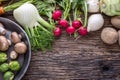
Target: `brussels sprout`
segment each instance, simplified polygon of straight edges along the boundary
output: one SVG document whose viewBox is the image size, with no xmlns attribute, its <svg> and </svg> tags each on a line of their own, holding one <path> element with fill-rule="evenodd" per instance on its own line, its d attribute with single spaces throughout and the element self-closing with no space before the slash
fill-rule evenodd
<svg viewBox="0 0 120 80">
<path fill-rule="evenodd" d="M 2 72 L 6 72 L 9 68 L 9 67 L 8 63 L 4 63 L 0 65 L 0 71 Z"/>
<path fill-rule="evenodd" d="M 9 64 L 9 68 L 13 71 L 18 71 L 20 68 L 20 63 L 17 61 L 11 61 Z"/>
<path fill-rule="evenodd" d="M 6 53 L 0 53 L 0 62 L 5 62 L 7 60 L 7 56 Z"/>
<path fill-rule="evenodd" d="M 8 71 L 4 73 L 4 80 L 13 80 L 14 76 L 14 73 L 10 71 Z"/>
</svg>

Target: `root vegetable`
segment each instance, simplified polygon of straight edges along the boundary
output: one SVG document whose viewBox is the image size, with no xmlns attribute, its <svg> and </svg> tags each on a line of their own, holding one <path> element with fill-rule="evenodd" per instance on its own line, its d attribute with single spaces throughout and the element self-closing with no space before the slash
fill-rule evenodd
<svg viewBox="0 0 120 80">
<path fill-rule="evenodd" d="M 120 29 L 120 16 L 114 16 L 116 17 L 112 17 L 111 20 L 112 25 L 117 28 Z"/>
<path fill-rule="evenodd" d="M 27 47 L 25 43 L 23 42 L 18 42 L 20 43 L 16 43 L 14 47 L 15 51 L 20 54 L 22 54 L 26 53 L 27 49 Z"/>
<path fill-rule="evenodd" d="M 102 31 L 101 35 L 101 39 L 102 39 L 104 43 L 109 44 L 113 44 L 117 42 L 118 38 L 118 33 L 114 28 L 106 27 L 108 28 L 104 28 Z"/>
<path fill-rule="evenodd" d="M 58 10 L 57 10 L 53 12 L 52 17 L 54 20 L 59 20 L 60 19 L 62 15 L 62 11 Z"/>
<path fill-rule="evenodd" d="M 59 23 L 63 28 L 67 28 L 69 25 L 68 21 L 64 19 L 61 19 L 59 22 Z"/>
<path fill-rule="evenodd" d="M 67 33 L 71 35 L 72 34 L 74 34 L 75 30 L 76 29 L 72 26 L 71 26 L 67 28 L 66 31 Z"/>
<path fill-rule="evenodd" d="M 86 28 L 82 26 L 82 28 L 81 26 L 78 30 L 78 33 L 82 36 L 84 36 L 88 34 L 88 32 Z"/>
<path fill-rule="evenodd" d="M 100 29 L 100 27 L 101 29 L 104 23 L 104 20 L 102 15 L 100 14 L 94 14 L 90 16 L 88 20 L 88 24 L 87 29 L 88 32 L 92 31 L 96 31 Z"/>
<path fill-rule="evenodd" d="M 72 22 L 72 26 L 76 29 L 77 29 L 82 26 L 82 24 L 79 20 L 75 20 Z"/>
<path fill-rule="evenodd" d="M 14 44 L 20 42 L 21 42 L 21 40 L 22 36 L 16 32 L 12 32 L 11 35 L 11 39 Z"/>
<path fill-rule="evenodd" d="M 99 12 L 99 0 L 87 0 L 88 8 L 88 12 L 93 13 Z"/>
<path fill-rule="evenodd" d="M 62 32 L 62 31 L 58 26 L 53 32 L 55 37 L 57 37 L 61 36 Z"/>
<path fill-rule="evenodd" d="M 6 51 L 9 47 L 10 43 L 11 44 L 9 40 L 7 40 L 7 38 L 3 36 L 0 36 L 0 50 L 2 51 Z"/>
<path fill-rule="evenodd" d="M 15 59 L 19 56 L 18 55 L 15 51 L 11 51 L 10 53 L 10 57 L 11 59 Z"/>
</svg>

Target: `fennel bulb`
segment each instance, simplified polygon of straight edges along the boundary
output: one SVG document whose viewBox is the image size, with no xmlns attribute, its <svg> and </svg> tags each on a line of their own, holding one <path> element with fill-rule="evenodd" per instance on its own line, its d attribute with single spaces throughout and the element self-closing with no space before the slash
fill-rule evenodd
<svg viewBox="0 0 120 80">
<path fill-rule="evenodd" d="M 36 7 L 31 4 L 27 3 L 26 3 L 22 5 L 21 6 L 14 10 L 13 15 L 14 13 L 14 17 L 18 23 L 22 25 L 22 26 L 31 27 L 37 26 L 38 22 L 38 17 L 39 15 L 37 10 Z M 27 6 L 29 7 L 26 7 Z M 20 13 L 20 11 L 21 11 L 21 12 Z M 27 14 L 26 15 L 26 13 L 27 13 Z"/>
<path fill-rule="evenodd" d="M 16 21 L 21 25 L 22 25 L 28 35 L 28 36 L 30 39 L 31 45 L 33 50 L 39 49 L 44 50 L 47 48 L 51 48 L 51 45 L 53 41 L 53 35 L 52 31 L 54 28 L 55 27 L 51 25 L 47 22 L 40 16 L 36 7 L 32 4 L 28 3 L 25 3 L 13 11 L 13 15 Z"/>
</svg>

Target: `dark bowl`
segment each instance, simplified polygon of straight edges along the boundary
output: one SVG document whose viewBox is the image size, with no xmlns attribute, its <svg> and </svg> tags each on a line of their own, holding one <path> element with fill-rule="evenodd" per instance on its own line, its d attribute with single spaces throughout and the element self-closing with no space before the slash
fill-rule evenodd
<svg viewBox="0 0 120 80">
<path fill-rule="evenodd" d="M 22 55 L 19 55 L 18 59 L 16 59 L 20 62 L 21 66 L 21 69 L 17 72 L 15 72 L 15 76 L 14 80 L 21 80 L 21 79 L 25 74 L 28 68 L 31 58 L 31 47 L 29 39 L 26 33 L 21 27 L 22 26 L 20 26 L 16 23 L 6 18 L 0 17 L 0 23 L 1 23 L 6 27 L 4 28 L 8 30 L 8 31 L 5 36 L 8 38 L 10 37 L 11 32 L 15 31 L 16 32 L 20 34 L 22 34 L 23 38 L 22 37 L 22 41 L 26 43 L 28 48 L 26 53 Z M 10 47 L 6 52 L 8 56 L 8 62 L 7 60 L 8 64 L 11 60 L 9 56 L 10 51 L 13 50 L 13 46 L 15 45 L 10 46 Z M 3 80 L 3 73 L 0 73 L 0 80 Z"/>
</svg>

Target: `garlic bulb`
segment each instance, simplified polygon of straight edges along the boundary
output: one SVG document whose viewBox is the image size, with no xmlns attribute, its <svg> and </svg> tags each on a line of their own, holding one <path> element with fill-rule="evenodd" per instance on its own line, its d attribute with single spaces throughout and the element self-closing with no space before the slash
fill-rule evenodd
<svg viewBox="0 0 120 80">
<path fill-rule="evenodd" d="M 87 28 L 88 32 L 93 31 L 97 31 L 98 30 L 103 26 L 104 22 L 103 16 L 100 14 L 94 14 L 90 16 L 88 20 L 88 24 Z"/>
<path fill-rule="evenodd" d="M 88 8 L 88 12 L 93 13 L 99 12 L 99 7 L 100 9 L 99 4 L 99 0 L 87 0 Z"/>
</svg>

